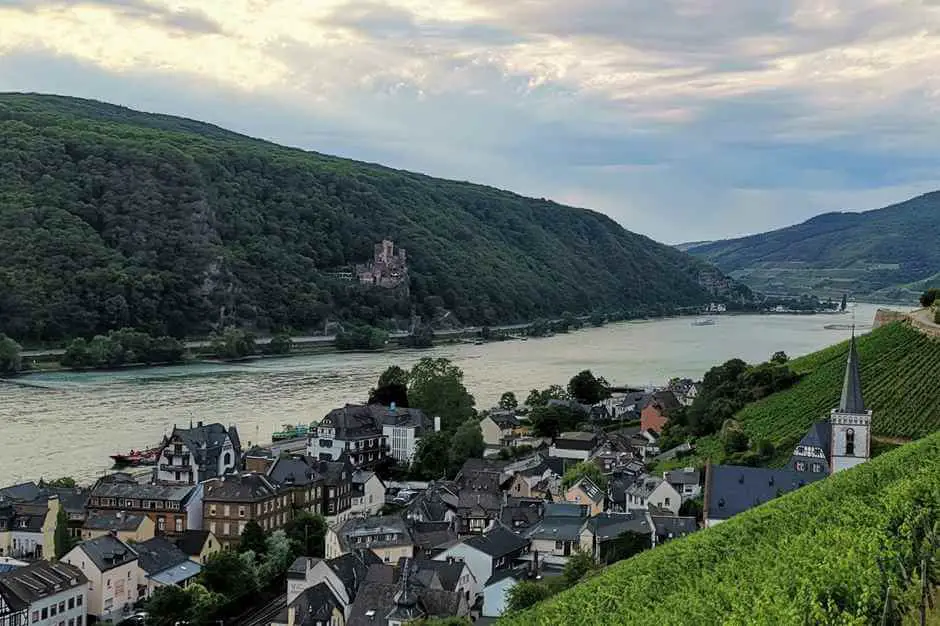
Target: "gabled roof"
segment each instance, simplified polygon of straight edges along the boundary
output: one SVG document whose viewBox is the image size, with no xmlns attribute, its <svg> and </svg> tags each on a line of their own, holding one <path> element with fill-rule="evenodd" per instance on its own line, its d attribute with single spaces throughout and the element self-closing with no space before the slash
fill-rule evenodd
<svg viewBox="0 0 940 626">
<path fill-rule="evenodd" d="M 0 500 L 5 499 L 27 502 L 36 500 L 40 497 L 40 492 L 39 488 L 35 482 L 31 481 L 22 483 L 3 488 L 0 488 Z"/>
<path fill-rule="evenodd" d="M 250 503 L 275 497 L 279 489 L 261 473 L 247 473 L 228 475 L 211 479 L 204 483 L 203 502 L 243 502 Z"/>
<path fill-rule="evenodd" d="M 175 538 L 175 544 L 184 553 L 192 557 L 200 555 L 210 535 L 209 531 L 205 530 L 185 530 L 182 535 Z"/>
<path fill-rule="evenodd" d="M 218 476 L 219 459 L 222 454 L 225 443 L 231 441 L 233 448 L 233 455 L 235 459 L 240 458 L 242 453 L 239 436 L 234 425 L 227 428 L 219 423 L 204 425 L 200 422 L 197 426 L 186 429 L 175 427 L 169 436 L 165 441 L 165 445 L 174 438 L 178 438 L 185 444 L 198 467 L 204 471 L 203 477 L 213 477 Z"/>
<path fill-rule="evenodd" d="M 790 465 L 796 459 L 811 459 L 808 454 L 797 454 L 799 448 L 816 448 L 821 449 L 825 459 L 812 459 L 817 462 L 822 462 L 826 464 L 828 469 L 828 461 L 831 456 L 831 424 L 827 419 L 813 424 L 801 440 L 794 450 L 794 454 Z"/>
<path fill-rule="evenodd" d="M 706 474 L 706 489 L 705 500 L 707 507 L 705 514 L 706 519 L 727 519 L 737 514 L 771 500 L 811 482 L 821 479 L 825 475 L 797 472 L 787 469 L 778 469 L 721 465 L 710 465 Z"/>
<path fill-rule="evenodd" d="M 441 548 L 446 545 L 450 544 L 457 539 L 457 534 L 451 522 L 443 521 L 414 521 L 409 524 L 414 545 L 426 552 Z"/>
<path fill-rule="evenodd" d="M 698 530 L 698 521 L 693 517 L 678 517 L 670 515 L 662 516 L 652 515 L 650 516 L 658 537 L 671 538 L 681 537 L 694 532 Z"/>
<path fill-rule="evenodd" d="M 312 484 L 319 478 L 316 469 L 316 461 L 309 457 L 283 457 L 277 459 L 267 470 L 266 475 L 271 482 L 283 486 L 299 486 Z"/>
<path fill-rule="evenodd" d="M 367 572 L 372 565 L 381 565 L 384 561 L 369 549 L 357 549 L 348 553 L 327 561 L 327 565 L 334 571 L 343 584 L 351 600 L 355 599 L 366 576 Z"/>
<path fill-rule="evenodd" d="M 838 410 L 842 413 L 853 414 L 859 415 L 867 413 L 862 394 L 856 340 L 853 329 L 844 378 L 844 383 Z"/>
<path fill-rule="evenodd" d="M 134 545 L 134 549 L 138 555 L 138 566 L 150 576 L 155 575 L 170 569 L 184 562 L 189 562 L 188 556 L 174 544 L 162 537 L 156 537 Z"/>
<path fill-rule="evenodd" d="M 194 490 L 194 486 L 177 486 L 142 484 L 134 482 L 113 481 L 102 479 L 92 489 L 91 495 L 95 497 L 103 497 L 119 499 L 152 500 L 162 500 L 178 502 L 185 502 Z"/>
<path fill-rule="evenodd" d="M 296 610 L 294 626 L 313 626 L 324 623 L 330 623 L 334 611 L 343 612 L 343 607 L 340 601 L 325 582 L 321 582 L 311 587 L 306 589 L 297 596 L 288 607 Z M 288 619 L 284 619 L 282 623 L 287 623 Z"/>
<path fill-rule="evenodd" d="M 137 555 L 129 545 L 110 535 L 104 535 L 100 537 L 82 542 L 78 546 L 93 562 L 99 571 L 104 572 L 137 560 Z"/>
<path fill-rule="evenodd" d="M 525 533 L 529 539 L 536 540 L 575 541 L 580 538 L 581 530 L 585 522 L 585 518 L 563 517 L 553 517 L 547 516 Z"/>
<path fill-rule="evenodd" d="M 653 532 L 652 523 L 649 519 L 646 511 L 633 510 L 625 513 L 617 513 L 605 512 L 588 519 L 584 527 L 590 531 L 599 541 L 603 541 L 616 538 L 625 532 L 631 532 L 643 535 L 647 535 Z"/>
<path fill-rule="evenodd" d="M 452 562 L 423 559 L 409 559 L 405 557 L 400 557 L 395 572 L 394 582 L 398 582 L 406 562 L 411 568 L 413 580 L 420 582 L 424 580 L 422 572 L 434 572 L 445 591 L 456 591 L 460 581 L 460 577 L 465 567 L 465 563 L 456 561 Z"/>
<path fill-rule="evenodd" d="M 669 484 L 694 485 L 698 485 L 701 480 L 701 473 L 699 470 L 692 468 L 684 468 L 682 469 L 674 470 L 665 472 L 665 479 Z"/>
<path fill-rule="evenodd" d="M 145 515 L 118 511 L 104 510 L 94 510 L 89 513 L 82 527 L 88 530 L 111 531 L 133 531 L 137 529 L 144 523 Z"/>
<path fill-rule="evenodd" d="M 652 393 L 647 399 L 644 408 L 651 406 L 656 406 L 665 411 L 677 408 L 680 404 L 674 393 L 668 390 L 662 390 Z"/>
<path fill-rule="evenodd" d="M 544 505 L 544 517 L 567 517 L 580 519 L 589 516 L 588 505 L 564 502 L 546 502 Z"/>
<path fill-rule="evenodd" d="M 626 493 L 640 498 L 647 499 L 659 486 L 665 482 L 664 479 L 656 476 L 644 475 L 637 478 L 633 484 L 627 487 Z"/>
<path fill-rule="evenodd" d="M 544 504 L 543 500 L 528 498 L 508 498 L 508 501 L 502 509 L 500 517 L 500 522 L 509 529 L 525 529 L 530 527 L 541 519 L 544 508 Z"/>
<path fill-rule="evenodd" d="M 528 539 L 498 525 L 484 535 L 470 537 L 464 540 L 465 544 L 478 550 L 494 558 L 499 558 L 524 549 L 529 543 Z"/>
<path fill-rule="evenodd" d="M 365 548 L 369 549 L 413 545 L 413 540 L 406 522 L 402 517 L 389 515 L 391 516 L 371 517 L 366 518 L 358 517 L 350 518 L 335 531 L 340 544 L 344 550 L 350 550 L 354 548 Z"/>
<path fill-rule="evenodd" d="M 87 579 L 79 567 L 61 562 L 38 561 L 29 565 L 20 567 L 0 575 L 0 592 L 4 592 L 5 597 L 13 596 L 21 603 L 27 606 L 48 597 L 87 583 Z"/>
<path fill-rule="evenodd" d="M 589 498 L 595 503 L 603 501 L 606 497 L 604 492 L 588 477 L 584 476 L 570 488 L 578 488 Z"/>
<path fill-rule="evenodd" d="M 512 412 L 504 411 L 493 411 L 487 416 L 502 429 L 515 428 L 520 427 L 520 422 Z"/>
</svg>

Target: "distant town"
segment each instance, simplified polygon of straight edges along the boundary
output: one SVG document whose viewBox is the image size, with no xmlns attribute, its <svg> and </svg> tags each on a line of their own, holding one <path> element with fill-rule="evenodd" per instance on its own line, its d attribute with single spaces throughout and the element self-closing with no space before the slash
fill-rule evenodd
<svg viewBox="0 0 940 626">
<path fill-rule="evenodd" d="M 575 583 L 589 572 L 724 521 L 756 505 L 870 459 L 872 414 L 864 404 L 853 336 L 840 403 L 807 432 L 784 469 L 685 463 L 696 450 L 687 442 L 664 445 L 671 415 L 695 402 L 703 383 L 681 378 L 655 389 L 617 389 L 585 370 L 563 387 L 533 391 L 523 403 L 507 392 L 497 406 L 478 415 L 466 404 L 461 373 L 443 359 L 425 359 L 410 373 L 390 367 L 372 391 L 369 404 L 341 406 L 309 425 L 286 425 L 271 444 L 244 448 L 236 426 L 198 422 L 175 426 L 154 449 L 114 454 L 117 470 L 84 487 L 67 478 L 10 485 L 0 491 L 0 624 L 54 623 L 80 626 L 86 623 L 293 625 L 305 624 L 396 625 L 445 617 L 488 624 L 508 611 L 520 610 Z M 421 401 L 427 408 L 408 407 L 410 399 Z"/>
</svg>

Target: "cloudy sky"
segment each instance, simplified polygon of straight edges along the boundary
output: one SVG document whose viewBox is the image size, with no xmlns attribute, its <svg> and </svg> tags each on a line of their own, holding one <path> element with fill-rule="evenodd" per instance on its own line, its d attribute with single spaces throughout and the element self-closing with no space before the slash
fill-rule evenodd
<svg viewBox="0 0 940 626">
<path fill-rule="evenodd" d="M 871 209 L 940 187 L 940 0 L 0 0 L 0 90 L 58 93 L 105 100 L 145 110 L 184 115 L 290 145 L 490 185 L 604 211 L 630 229 L 672 243 L 756 232 L 797 222 L 824 211 Z"/>
</svg>

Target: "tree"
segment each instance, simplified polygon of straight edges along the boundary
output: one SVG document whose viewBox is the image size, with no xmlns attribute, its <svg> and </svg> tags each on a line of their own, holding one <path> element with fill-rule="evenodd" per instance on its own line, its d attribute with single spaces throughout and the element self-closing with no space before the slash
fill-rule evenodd
<svg viewBox="0 0 940 626">
<path fill-rule="evenodd" d="M 322 516 L 312 514 L 308 512 L 298 512 L 284 528 L 288 538 L 294 543 L 295 547 L 294 551 L 296 555 L 323 558 L 325 551 L 325 537 L 327 529 L 326 521 Z"/>
<path fill-rule="evenodd" d="M 940 296 L 940 288 L 932 288 L 927 290 L 921 295 L 920 300 L 921 305 L 925 308 L 933 306 Z"/>
<path fill-rule="evenodd" d="M 250 520 L 246 524 L 239 541 L 238 552 L 243 553 L 251 551 L 258 555 L 264 554 L 266 547 L 266 540 L 264 531 L 258 522 L 254 520 Z"/>
<path fill-rule="evenodd" d="M 608 483 L 608 478 L 604 475 L 602 471 L 595 463 L 588 461 L 583 461 L 569 468 L 564 474 L 561 484 L 562 488 L 566 490 L 584 477 L 588 478 L 602 490 L 606 491 Z"/>
<path fill-rule="evenodd" d="M 651 548 L 651 539 L 649 534 L 641 534 L 630 531 L 624 531 L 615 538 L 602 543 L 599 550 L 601 563 L 608 565 L 631 557 Z"/>
<path fill-rule="evenodd" d="M 685 500 L 681 505 L 679 511 L 679 516 L 690 517 L 694 517 L 700 521 L 703 519 L 703 500 L 700 498 Z"/>
<path fill-rule="evenodd" d="M 602 400 L 610 397 L 610 392 L 609 385 L 605 379 L 596 377 L 593 374 L 590 370 L 584 370 L 573 377 L 568 384 L 568 394 L 573 398 L 585 404 L 592 405 L 596 404 Z"/>
<path fill-rule="evenodd" d="M 266 540 L 265 552 L 258 570 L 259 583 L 262 587 L 267 588 L 284 576 L 294 559 L 294 549 L 295 545 L 283 529 L 278 529 L 271 533 Z"/>
<path fill-rule="evenodd" d="M 75 368 L 79 368 L 86 367 L 91 364 L 88 342 L 83 338 L 79 337 L 71 341 L 68 345 L 61 359 L 61 363 L 64 367 Z"/>
<path fill-rule="evenodd" d="M 409 372 L 396 365 L 394 365 L 387 368 L 379 377 L 377 385 L 378 388 L 385 387 L 392 385 L 398 385 L 407 386 L 409 382 Z"/>
<path fill-rule="evenodd" d="M 258 577 L 253 563 L 255 556 L 251 551 L 241 554 L 235 551 L 227 550 L 215 554 L 210 557 L 202 570 L 201 581 L 209 591 L 221 594 L 233 603 L 258 590 Z"/>
<path fill-rule="evenodd" d="M 476 413 L 474 408 L 475 400 L 463 384 L 463 371 L 445 358 L 422 358 L 412 369 L 409 375 L 409 391 L 408 395 L 411 406 L 421 408 L 428 416 L 441 416 L 442 430 L 450 431 L 470 418 L 475 417 Z"/>
<path fill-rule="evenodd" d="M 211 337 L 211 350 L 218 358 L 227 359 L 237 359 L 252 355 L 256 353 L 256 348 L 255 339 L 253 334 L 242 329 L 231 327 L 227 327 L 221 335 L 215 334 Z"/>
<path fill-rule="evenodd" d="M 55 530 L 54 531 L 54 542 L 55 558 L 60 559 L 74 547 L 75 542 L 69 533 L 68 522 L 68 518 L 64 508 L 60 506 L 57 513 Z"/>
<path fill-rule="evenodd" d="M 521 581 L 513 587 L 507 593 L 507 602 L 506 606 L 508 612 L 516 612 L 524 610 L 552 596 L 554 592 L 543 582 Z"/>
<path fill-rule="evenodd" d="M 271 354 L 283 355 L 284 354 L 289 354 L 293 348 L 293 341 L 289 333 L 284 332 L 273 335 L 267 346 L 267 351 Z"/>
<path fill-rule="evenodd" d="M 0 333 L 0 375 L 11 374 L 19 372 L 22 366 L 21 347 L 18 343 L 4 334 Z"/>
<path fill-rule="evenodd" d="M 451 450 L 451 443 L 450 436 L 443 432 L 435 432 L 424 435 L 417 443 L 415 454 L 408 472 L 412 479 L 419 480 L 434 480 L 449 477 L 450 471 L 449 462 Z"/>
<path fill-rule="evenodd" d="M 369 404 L 380 404 L 384 406 L 389 406 L 394 402 L 396 406 L 403 408 L 409 408 L 408 391 L 407 387 L 408 381 L 408 372 L 397 366 L 390 366 L 380 375 L 376 388 L 370 391 Z"/>
<path fill-rule="evenodd" d="M 575 551 L 569 558 L 563 569 L 562 576 L 565 582 L 566 587 L 570 587 L 576 584 L 590 571 L 597 569 L 597 565 L 593 557 L 589 552 L 583 551 Z"/>
<path fill-rule="evenodd" d="M 47 487 L 54 488 L 75 488 L 77 484 L 74 478 L 70 477 L 61 477 L 47 482 L 41 481 L 41 484 Z"/>
<path fill-rule="evenodd" d="M 771 363 L 780 364 L 784 364 L 788 362 L 789 358 L 784 351 L 777 351 L 772 355 L 771 359 Z"/>
<path fill-rule="evenodd" d="M 424 324 L 420 324 L 403 340 L 403 346 L 418 349 L 429 348 L 433 346 L 434 333 L 430 325 Z"/>
<path fill-rule="evenodd" d="M 485 449 L 485 445 L 480 424 L 475 418 L 471 418 L 459 426 L 451 439 L 450 452 L 451 467 L 455 470 L 461 467 L 466 460 L 472 458 L 481 458 Z"/>
<path fill-rule="evenodd" d="M 548 389 L 542 390 L 535 389 L 531 390 L 525 402 L 526 406 L 533 408 L 540 406 L 546 406 L 550 400 L 567 400 L 571 398 L 568 393 L 564 388 L 559 385 L 551 385 Z"/>
<path fill-rule="evenodd" d="M 367 325 L 349 325 L 336 335 L 335 344 L 338 350 L 344 350 L 373 351 L 383 350 L 388 342 L 389 336 L 387 332 L 379 328 Z"/>
<path fill-rule="evenodd" d="M 721 438 L 725 452 L 731 454 L 745 451 L 748 449 L 749 441 L 748 436 L 741 430 L 740 426 L 735 423 L 727 424 L 722 430 Z M 731 419 L 727 422 L 733 422 Z"/>
<path fill-rule="evenodd" d="M 518 407 L 518 401 L 513 391 L 507 391 L 501 395 L 498 405 L 500 409 L 510 411 L 515 411 Z"/>
<path fill-rule="evenodd" d="M 560 433 L 574 430 L 586 418 L 586 414 L 581 410 L 561 405 L 552 406 L 538 406 L 532 410 L 529 417 L 535 435 L 543 437 L 557 437 Z"/>
<path fill-rule="evenodd" d="M 193 606 L 193 595 L 177 585 L 164 585 L 156 588 L 152 595 L 146 602 L 147 620 L 148 625 L 159 626 L 175 626 L 181 623 L 187 623 L 190 619 Z"/>
</svg>

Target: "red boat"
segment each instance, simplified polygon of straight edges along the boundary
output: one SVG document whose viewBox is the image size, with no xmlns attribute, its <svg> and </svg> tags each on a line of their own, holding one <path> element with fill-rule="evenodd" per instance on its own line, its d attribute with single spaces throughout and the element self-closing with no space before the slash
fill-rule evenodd
<svg viewBox="0 0 940 626">
<path fill-rule="evenodd" d="M 157 461 L 160 450 L 160 448 L 151 448 L 143 451 L 132 450 L 126 454 L 116 454 L 110 456 L 116 466 L 133 466 L 131 467 L 142 466 L 155 465 Z"/>
</svg>

